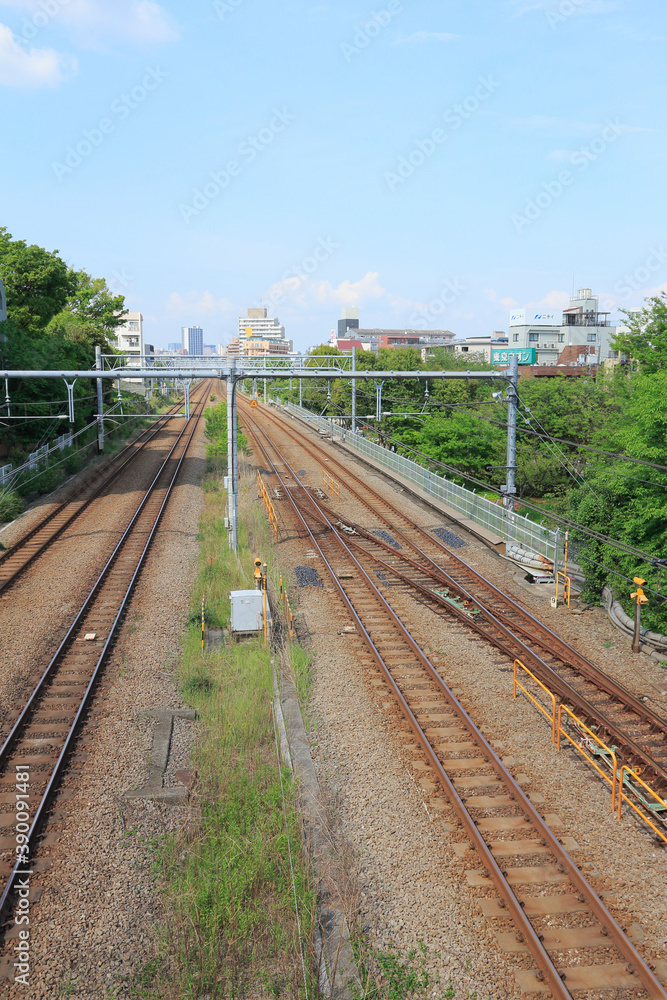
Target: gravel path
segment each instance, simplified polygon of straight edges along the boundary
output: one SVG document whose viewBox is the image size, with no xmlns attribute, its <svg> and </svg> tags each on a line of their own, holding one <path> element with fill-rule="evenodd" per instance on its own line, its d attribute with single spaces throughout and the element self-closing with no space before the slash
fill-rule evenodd
<svg viewBox="0 0 667 1000">
<path fill-rule="evenodd" d="M 311 748 L 320 774 L 340 789 L 347 834 L 356 847 L 363 892 L 361 920 L 375 944 L 383 949 L 391 939 L 405 951 L 422 939 L 429 947 L 431 967 L 458 990 L 477 991 L 479 998 L 519 997 L 513 972 L 521 963 L 500 953 L 493 932 L 512 929 L 510 923 L 483 919 L 477 901 L 482 895 L 464 884 L 464 869 L 475 866 L 448 829 L 430 818 L 410 765 L 414 760 L 377 682 L 373 684 L 360 638 L 342 632 L 350 620 L 325 571 L 305 541 L 294 540 L 294 532 L 277 550 L 286 578 L 294 580 L 296 565 L 311 565 L 325 582 L 324 589 L 292 588 L 300 618 L 305 620 L 316 650 L 314 690 L 309 714 L 317 721 Z M 419 644 L 438 659 L 443 678 L 459 692 L 465 707 L 546 812 L 562 822 L 558 836 L 574 838 L 579 846 L 573 856 L 623 926 L 632 929 L 645 952 L 661 960 L 667 956 L 667 874 L 663 855 L 646 832 L 626 817 L 620 824 L 611 815 L 611 792 L 573 752 L 552 750 L 549 727 L 526 701 L 513 701 L 509 660 L 454 622 L 431 613 L 399 587 L 386 587 L 379 581 L 386 597 L 407 620 Z M 630 655 L 628 641 L 612 627 L 602 609 L 593 608 L 580 615 L 551 610 L 547 596 L 523 584 L 515 566 L 494 553 L 460 527 L 313 434 L 307 436 L 324 458 L 338 456 L 421 526 L 452 531 L 466 544 L 456 553 L 631 690 L 650 697 L 657 711 L 667 712 L 667 673 L 647 657 Z M 376 531 L 384 527 L 348 495 L 342 478 L 341 501 L 329 499 L 330 510 Z M 305 470 L 304 484 L 318 487 L 321 467 L 284 435 L 279 445 L 294 468 Z M 288 518 L 286 501 L 278 501 L 276 508 Z"/>
<path fill-rule="evenodd" d="M 32 886 L 43 893 L 31 910 L 31 986 L 20 995 L 41 1000 L 50 1000 L 61 995 L 96 1000 L 106 997 L 131 996 L 127 976 L 155 956 L 161 908 L 152 877 L 149 839 L 159 837 L 185 819 L 188 807 L 172 808 L 140 800 L 128 804 L 122 793 L 146 782 L 154 724 L 143 715 L 147 710 L 182 707 L 173 668 L 187 616 L 198 548 L 197 533 L 204 500 L 199 483 L 205 467 L 202 423 L 164 516 L 161 527 L 138 584 L 121 635 L 115 647 L 79 751 L 66 778 L 39 857 L 51 863 L 46 871 L 33 877 Z M 77 525 L 78 538 L 88 531 L 91 542 L 114 535 L 116 513 L 126 498 L 114 493 L 103 510 L 112 523 Z M 168 764 L 170 773 L 187 763 L 196 723 L 176 723 L 175 757 Z M 49 627 L 65 618 L 66 607 L 72 607 L 72 595 L 54 579 L 52 592 L 58 592 Z M 12 602 L 41 598 L 38 583 L 26 574 L 22 592 L 12 590 Z M 19 988 L 0 979 L 0 997 L 17 997 Z M 0 686 L 8 690 L 7 674 L 0 674 Z M 128 490 L 134 496 L 145 473 Z M 52 574 L 58 562 L 55 556 L 49 562 Z M 42 608 L 47 612 L 50 603 L 42 597 Z M 29 657 L 28 642 L 22 656 Z M 12 611 L 2 608 L 5 619 Z"/>
</svg>

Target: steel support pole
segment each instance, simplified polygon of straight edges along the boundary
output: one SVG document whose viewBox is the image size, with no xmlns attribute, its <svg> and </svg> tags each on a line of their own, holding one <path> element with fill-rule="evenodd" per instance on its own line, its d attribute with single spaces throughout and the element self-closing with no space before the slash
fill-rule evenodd
<svg viewBox="0 0 667 1000">
<path fill-rule="evenodd" d="M 299 378 L 299 406 L 302 407 L 302 392 L 303 382 L 302 378 Z"/>
<path fill-rule="evenodd" d="M 99 377 L 96 381 L 97 407 L 97 448 L 98 454 L 104 454 L 104 435 L 103 412 L 103 380 Z M 101 346 L 95 346 L 95 368 L 100 371 L 102 370 Z"/>
<path fill-rule="evenodd" d="M 235 377 L 232 380 L 232 403 L 231 414 L 232 436 L 232 480 L 231 478 L 233 508 L 232 517 L 232 548 L 235 553 L 238 551 L 238 463 L 237 440 L 237 408 L 236 389 L 237 385 Z"/>
<path fill-rule="evenodd" d="M 357 422 L 356 415 L 356 379 L 352 379 L 352 386 L 351 411 L 352 416 L 351 425 L 352 433 L 356 433 L 356 426 Z M 356 373 L 356 347 L 352 346 L 352 371 Z"/>
<path fill-rule="evenodd" d="M 509 367 L 510 381 L 508 387 L 507 450 L 507 470 L 505 490 L 505 506 L 508 511 L 514 511 L 513 497 L 516 493 L 516 447 L 517 425 L 518 395 L 518 359 L 516 355 L 511 355 Z"/>
<path fill-rule="evenodd" d="M 233 542 L 234 533 L 233 524 L 234 505 L 232 479 L 233 473 L 233 440 L 232 417 L 233 378 L 231 374 L 227 378 L 226 404 L 227 408 L 227 505 L 229 531 L 229 542 L 230 548 L 234 549 Z"/>
<path fill-rule="evenodd" d="M 267 403 L 267 380 L 268 379 L 264 378 L 264 405 L 268 404 Z"/>
</svg>

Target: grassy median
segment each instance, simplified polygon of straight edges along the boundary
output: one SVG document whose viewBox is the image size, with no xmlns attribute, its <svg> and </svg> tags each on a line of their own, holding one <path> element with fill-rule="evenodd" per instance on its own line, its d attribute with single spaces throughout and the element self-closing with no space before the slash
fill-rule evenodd
<svg viewBox="0 0 667 1000">
<path fill-rule="evenodd" d="M 304 973 L 310 995 L 316 994 L 310 944 L 314 899 L 303 857 L 294 799 L 294 787 L 288 769 L 279 770 L 272 712 L 273 696 L 271 650 L 260 641 L 202 651 L 200 626 L 197 622 L 203 596 L 209 623 L 222 626 L 229 616 L 229 591 L 252 587 L 252 556 L 242 527 L 238 558 L 229 550 L 223 521 L 224 495 L 214 478 L 207 485 L 207 502 L 201 525 L 200 572 L 193 592 L 191 622 L 185 635 L 179 670 L 184 700 L 198 711 L 199 739 L 193 759 L 199 779 L 193 795 L 194 812 L 188 826 L 159 845 L 155 868 L 163 892 L 166 915 L 163 957 L 146 969 L 133 988 L 135 997 L 195 998 L 304 996 Z"/>
</svg>

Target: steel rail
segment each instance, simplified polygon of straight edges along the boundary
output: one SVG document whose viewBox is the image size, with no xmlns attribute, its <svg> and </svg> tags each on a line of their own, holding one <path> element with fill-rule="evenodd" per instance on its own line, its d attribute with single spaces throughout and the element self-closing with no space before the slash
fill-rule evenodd
<svg viewBox="0 0 667 1000">
<path fill-rule="evenodd" d="M 394 558 L 406 562 L 419 572 L 437 582 L 448 584 L 480 611 L 482 617 L 507 639 L 521 650 L 521 654 L 534 665 L 541 677 L 551 685 L 562 700 L 568 700 L 600 725 L 630 753 L 652 770 L 662 783 L 667 783 L 667 769 L 641 747 L 636 741 L 609 719 L 605 713 L 591 702 L 527 645 L 506 622 L 495 614 L 415 546 L 416 551 L 432 565 L 427 569 L 406 555 L 395 550 L 384 540 L 374 537 L 366 529 L 352 523 L 348 525 L 373 545 L 383 548 Z M 476 620 L 421 584 L 402 573 L 394 566 L 359 545 L 361 550 L 408 585 L 418 590 L 437 604 L 441 606 L 498 648 L 502 648 L 512 656 L 516 655 L 509 648 L 500 644 L 494 637 L 480 627 Z M 409 541 L 394 527 L 393 532 L 405 541 Z M 632 708 L 631 700 L 637 700 L 629 694 L 627 707 Z M 311 497 L 311 501 L 317 506 L 316 501 Z"/>
<path fill-rule="evenodd" d="M 165 494 L 133 572 L 74 718 L 34 815 L 27 837 L 26 849 L 21 853 L 30 857 L 52 798 L 62 776 L 67 757 L 76 738 L 84 715 L 89 705 L 106 658 L 116 636 L 117 630 L 164 513 L 205 406 L 207 391 L 196 405 L 201 408 L 191 416 L 192 428 L 167 487 Z M 187 430 L 185 425 L 144 496 L 136 512 L 98 578 L 68 631 L 25 705 L 0 749 L 0 767 L 5 763 L 21 732 L 29 723 L 29 718 L 37 708 L 39 697 L 43 694 L 47 682 L 55 672 L 63 655 L 71 644 L 73 637 L 129 538 L 136 523 L 156 487 L 174 452 Z M 0 914 L 3 913 L 16 879 L 30 862 L 22 861 L 19 856 L 7 881 L 0 900 Z"/>
<path fill-rule="evenodd" d="M 128 445 L 120 452 L 103 465 L 81 488 L 79 493 L 84 493 L 100 475 L 104 477 L 91 495 L 81 501 L 76 494 L 64 500 L 11 546 L 0 553 L 0 573 L 4 564 L 21 550 L 38 532 L 42 530 L 70 505 L 76 508 L 68 518 L 32 553 L 6 579 L 0 579 L 0 594 L 14 583 L 27 567 L 51 545 L 79 515 L 85 511 L 93 502 L 164 428 L 175 414 L 169 412 L 163 415 L 164 421 L 160 425 L 145 429 L 150 433 L 137 448 L 138 439 Z M 126 456 L 119 465 L 114 466 L 118 459 Z M 177 403 L 170 410 L 175 410 L 181 403 Z"/>
<path fill-rule="evenodd" d="M 650 997 L 665 1000 L 667 994 L 621 928 L 497 755 L 431 662 L 415 641 L 347 545 L 346 541 L 325 515 L 330 535 L 362 575 L 367 589 L 399 630 L 411 649 L 479 746 L 483 749 L 491 766 L 511 792 L 515 800 L 542 840 L 563 867 L 573 885 L 582 895 L 620 953 L 629 961 Z M 256 434 L 252 434 L 270 464 L 297 516 L 319 554 L 336 589 L 356 622 L 373 658 L 381 669 L 404 715 L 429 759 L 470 839 L 476 847 L 491 878 L 514 918 L 535 961 L 558 1000 L 572 1000 L 572 996 L 508 882 L 414 715 L 391 675 L 390 671 L 344 589 L 319 542 L 303 515 L 288 486 Z M 265 432 L 258 428 L 293 478 L 297 488 L 310 497 L 296 473 Z"/>
<path fill-rule="evenodd" d="M 517 628 L 543 648 L 559 657 L 565 664 L 581 674 L 584 678 L 634 713 L 646 725 L 663 734 L 667 734 L 667 722 L 649 708 L 622 685 L 615 681 L 570 646 L 541 622 L 452 552 L 437 539 L 433 538 L 417 525 L 408 522 L 410 527 L 456 563 L 476 581 L 489 590 L 501 605 L 509 606 L 513 613 L 529 622 L 534 632 L 511 621 L 505 623 L 474 594 L 467 590 L 436 563 L 391 521 L 355 490 L 351 490 L 360 502 L 409 546 L 423 558 L 441 575 L 442 581 L 455 589 L 465 599 L 472 601 L 492 624 L 528 652 L 536 665 L 545 670 L 550 680 L 560 686 L 565 685 L 592 719 L 605 727 L 612 736 L 627 745 L 633 754 L 660 776 L 661 786 L 667 783 L 667 770 L 625 733 L 611 722 L 604 713 L 591 704 L 516 636 Z M 288 431 L 288 435 L 324 468 L 336 465 L 345 473 L 347 480 L 352 479 L 401 520 L 408 520 L 405 515 L 335 458 L 325 464 L 317 453 Z M 475 627 L 475 623 L 465 616 L 467 625 L 482 634 L 485 639 L 493 643 L 493 638 Z M 373 544 L 383 545 L 395 556 L 399 555 L 380 539 L 372 538 Z M 285 423 L 273 415 L 263 414 L 283 429 Z"/>
</svg>

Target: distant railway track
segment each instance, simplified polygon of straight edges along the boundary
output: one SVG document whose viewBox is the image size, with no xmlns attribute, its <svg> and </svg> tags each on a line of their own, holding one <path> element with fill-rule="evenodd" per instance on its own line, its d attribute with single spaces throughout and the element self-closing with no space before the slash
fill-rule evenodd
<svg viewBox="0 0 667 1000">
<path fill-rule="evenodd" d="M 173 406 L 152 426 L 144 430 L 129 444 L 114 456 L 101 463 L 73 498 L 67 498 L 46 514 L 12 545 L 0 552 L 0 595 L 11 587 L 23 573 L 72 523 L 80 515 L 106 490 L 156 436 L 162 432 L 182 404 L 178 403 Z"/>
<path fill-rule="evenodd" d="M 607 989 L 623 996 L 667 998 L 656 974 L 667 979 L 667 967 L 656 970 L 638 952 L 528 797 L 503 764 L 428 657 L 424 653 L 364 567 L 356 545 L 303 484 L 282 452 L 260 425 L 254 413 L 246 413 L 245 427 L 288 503 L 289 518 L 318 554 L 334 587 L 349 612 L 376 667 L 375 675 L 383 678 L 414 737 L 421 776 L 444 791 L 462 829 L 476 851 L 484 871 L 467 873 L 471 886 L 495 887 L 499 897 L 480 901 L 487 918 L 511 916 L 517 932 L 498 935 L 502 949 L 510 953 L 531 954 L 537 968 L 516 971 L 517 981 L 523 992 L 549 992 L 558 1000 L 596 998 Z"/>
<path fill-rule="evenodd" d="M 352 495 L 400 543 L 400 550 L 361 525 L 345 521 L 356 533 L 348 542 L 369 570 L 369 561 L 391 574 L 402 584 L 418 593 L 435 613 L 455 619 L 509 657 L 520 660 L 568 708 L 607 745 L 615 749 L 618 768 L 640 769 L 642 779 L 663 801 L 667 796 L 667 721 L 492 584 L 432 534 L 416 525 L 395 505 L 352 471 L 349 465 L 327 453 L 327 460 L 284 420 L 262 408 L 261 415 L 331 473 L 334 467 L 347 493 Z M 638 799 L 636 805 L 663 843 L 667 843 L 667 816 L 650 812 Z M 258 410 L 243 409 L 255 418 Z M 435 592 L 446 587 L 446 598 Z M 319 519 L 329 517 L 320 507 Z"/>
<path fill-rule="evenodd" d="M 42 827 L 91 704 L 106 661 L 116 638 L 129 602 L 181 469 L 207 400 L 210 383 L 205 383 L 190 418 L 183 426 L 112 553 L 8 733 L 0 750 L 0 848 L 0 914 L 6 915 L 15 883 L 31 865 Z M 17 856 L 16 847 L 25 844 L 25 850 Z"/>
</svg>

